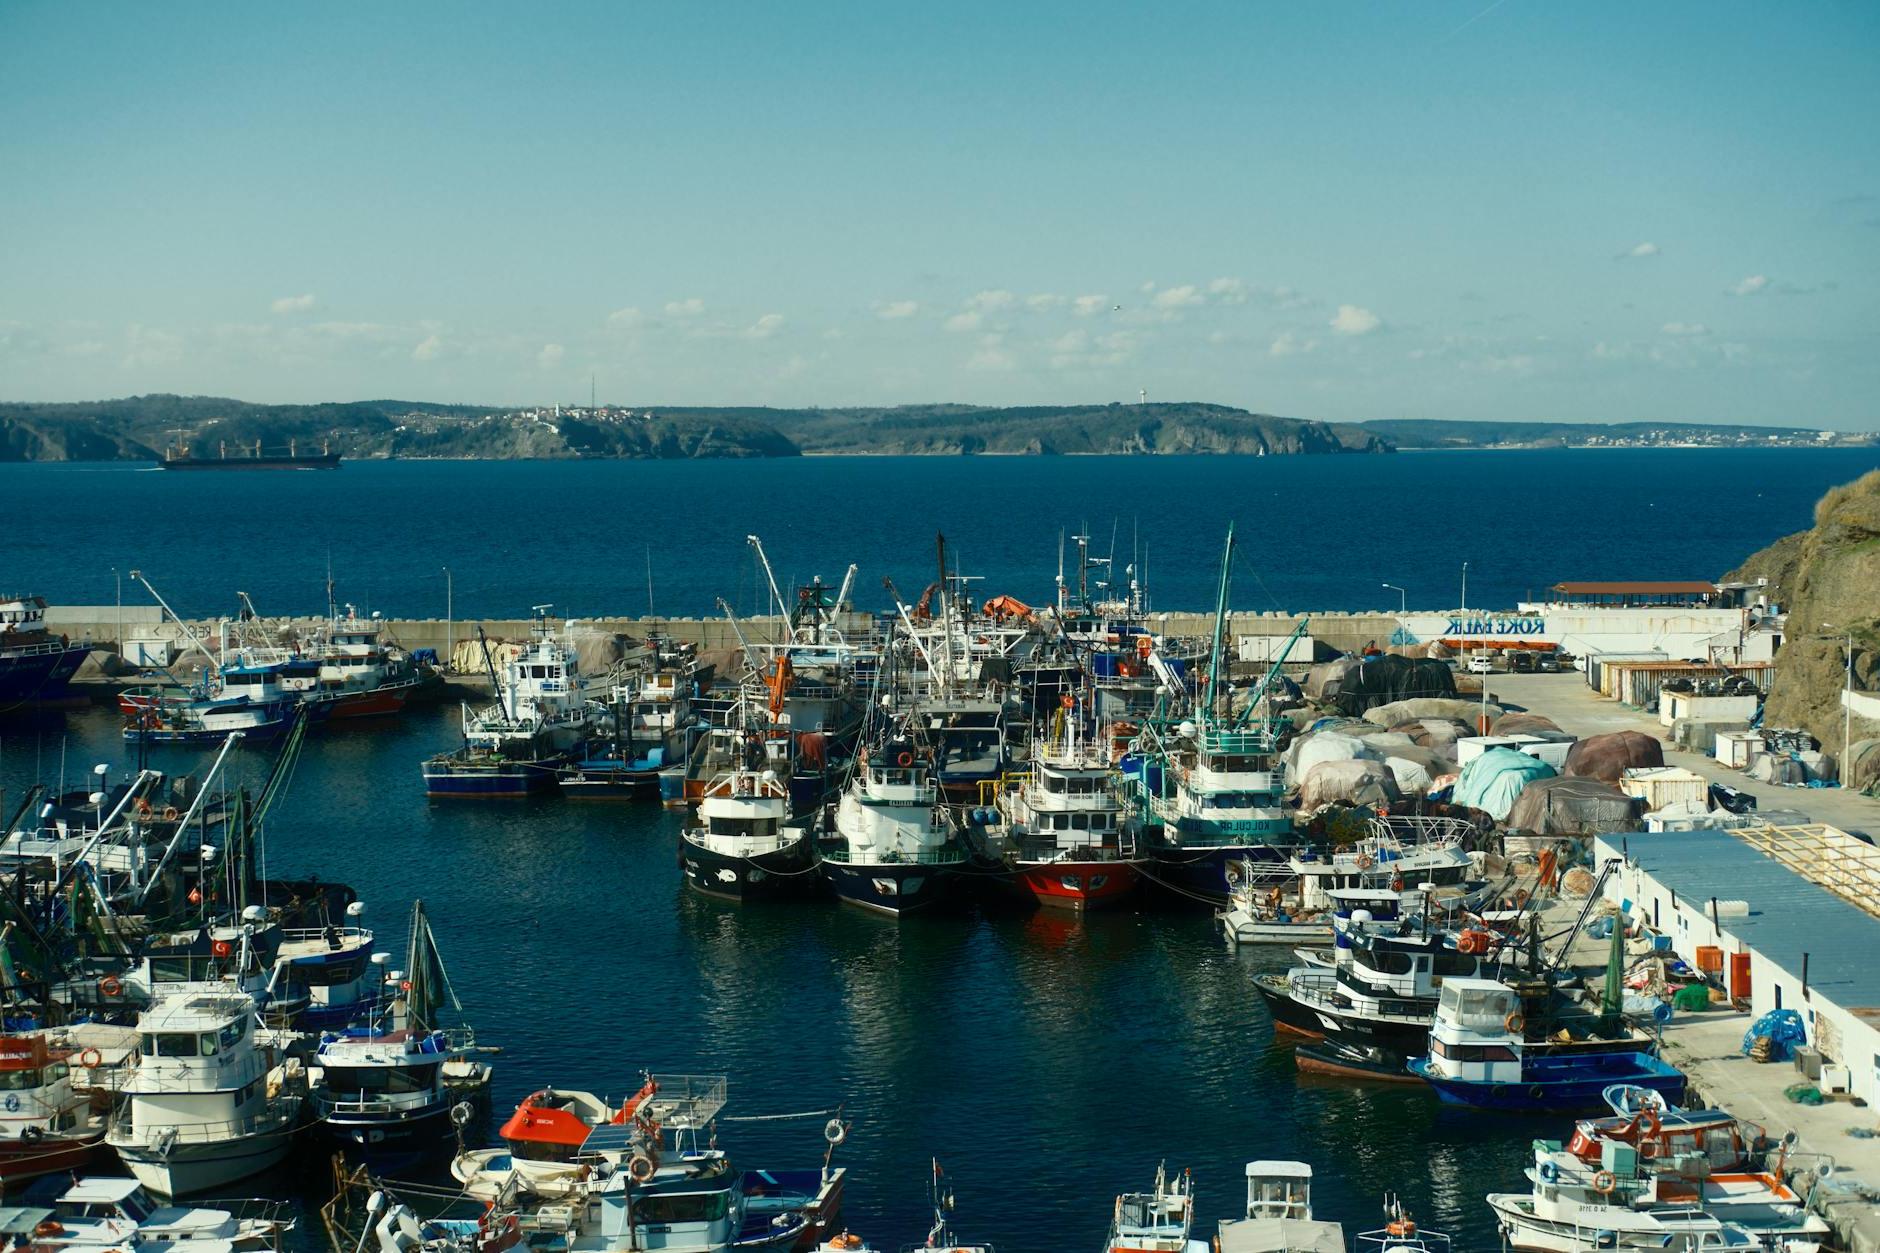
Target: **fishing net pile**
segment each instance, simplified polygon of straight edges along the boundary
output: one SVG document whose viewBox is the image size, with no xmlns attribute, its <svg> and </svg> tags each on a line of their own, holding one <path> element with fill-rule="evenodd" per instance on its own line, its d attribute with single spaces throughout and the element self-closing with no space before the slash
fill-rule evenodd
<svg viewBox="0 0 1880 1253">
<path fill-rule="evenodd" d="M 1554 777 L 1556 773 L 1550 765 L 1536 758 L 1506 747 L 1489 749 L 1464 765 L 1454 788 L 1453 798 L 1456 803 L 1486 812 L 1499 822 L 1506 820 L 1516 800 L 1527 786 L 1536 780 Z"/>
<path fill-rule="evenodd" d="M 1524 786 L 1504 820 L 1508 827 L 1544 836 L 1575 836 L 1639 830 L 1643 802 L 1600 780 L 1570 776 L 1540 778 Z"/>
<path fill-rule="evenodd" d="M 1479 718 L 1485 713 L 1491 720 L 1501 717 L 1505 711 L 1492 701 L 1485 706 L 1481 702 L 1464 700 L 1451 697 L 1417 697 L 1393 701 L 1370 708 L 1362 714 L 1366 720 L 1388 727 L 1410 720 L 1452 720 L 1467 728 L 1466 734 L 1475 734 Z"/>
<path fill-rule="evenodd" d="M 1491 733 L 1498 736 L 1525 735 L 1548 735 L 1560 733 L 1561 729 L 1554 721 L 1542 715 L 1526 712 L 1509 712 L 1497 717 L 1491 725 Z"/>
<path fill-rule="evenodd" d="M 1306 771 L 1301 782 L 1299 802 L 1302 812 L 1310 812 L 1335 803 L 1365 806 L 1392 804 L 1402 797 L 1394 776 L 1385 763 L 1374 760 L 1329 760 L 1319 762 Z"/>
<path fill-rule="evenodd" d="M 1312 679 L 1325 669 L 1328 673 L 1320 681 L 1318 699 L 1348 715 L 1360 715 L 1377 706 L 1414 698 L 1446 698 L 1455 696 L 1454 676 L 1449 666 L 1439 661 L 1385 655 L 1331 662 L 1315 668 L 1308 677 L 1307 694 L 1312 694 Z M 1329 667 L 1344 667 L 1335 673 L 1329 673 Z"/>
<path fill-rule="evenodd" d="M 1575 743 L 1567 753 L 1563 774 L 1596 779 L 1616 785 L 1627 768 L 1662 767 L 1664 763 L 1662 744 L 1657 739 L 1638 731 L 1626 730 L 1587 737 Z"/>
</svg>

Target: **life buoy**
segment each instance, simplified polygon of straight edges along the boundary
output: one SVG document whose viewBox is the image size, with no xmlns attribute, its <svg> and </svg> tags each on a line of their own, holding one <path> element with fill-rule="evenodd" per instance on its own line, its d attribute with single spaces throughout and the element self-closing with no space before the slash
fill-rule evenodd
<svg viewBox="0 0 1880 1253">
<path fill-rule="evenodd" d="M 1542 1182 L 1551 1184 L 1557 1182 L 1559 1178 L 1559 1169 L 1556 1163 L 1549 1161 L 1544 1161 L 1539 1168 L 1538 1174 Z"/>
<path fill-rule="evenodd" d="M 636 1153 L 629 1160 L 627 1164 L 627 1170 L 630 1177 L 637 1182 L 643 1183 L 652 1178 L 656 1172 L 657 1166 L 650 1157 L 643 1153 Z"/>
<path fill-rule="evenodd" d="M 1061 694 L 1060 701 L 1061 708 L 1070 709 L 1074 707 L 1075 703 L 1075 698 L 1073 694 L 1066 692 Z"/>
<path fill-rule="evenodd" d="M 223 958 L 230 956 L 233 951 L 232 946 L 227 940 L 215 940 L 212 945 L 212 952 L 216 957 Z"/>
<path fill-rule="evenodd" d="M 123 984 L 117 976 L 107 975 L 99 981 L 98 987 L 101 993 L 108 998 L 119 998 L 123 992 Z"/>
<path fill-rule="evenodd" d="M 1656 1160 L 1661 1154 L 1663 1145 L 1658 1139 L 1640 1139 L 1636 1147 L 1640 1158 L 1647 1161 Z"/>
<path fill-rule="evenodd" d="M 838 1119 L 831 1119 L 826 1123 L 823 1134 L 826 1142 L 833 1146 L 842 1144 L 847 1139 L 847 1127 Z"/>
<path fill-rule="evenodd" d="M 1519 1011 L 1509 1013 L 1504 1020 L 1504 1027 L 1512 1035 L 1521 1035 L 1525 1026 L 1525 1019 Z"/>
<path fill-rule="evenodd" d="M 903 768 L 911 767 L 914 763 L 914 756 L 911 752 L 903 751 L 897 756 L 896 761 L 897 765 Z"/>
<path fill-rule="evenodd" d="M 1355 860 L 1355 865 L 1361 870 L 1367 870 L 1376 865 L 1375 859 L 1368 854 L 1360 853 Z"/>
<path fill-rule="evenodd" d="M 1414 1235 L 1417 1229 L 1416 1224 L 1408 1219 L 1398 1219 L 1389 1223 L 1386 1228 L 1387 1234 L 1396 1237 L 1408 1237 Z"/>
<path fill-rule="evenodd" d="M 164 822 L 174 822 L 178 820 L 179 816 L 179 812 L 174 805 L 164 807 L 161 816 Z"/>
<path fill-rule="evenodd" d="M 78 1056 L 79 1064 L 86 1069 L 94 1069 L 102 1063 L 102 1057 L 99 1051 L 94 1047 L 87 1047 Z"/>
<path fill-rule="evenodd" d="M 1594 1175 L 1592 1182 L 1593 1190 L 1603 1195 L 1608 1195 L 1614 1191 L 1617 1185 L 1616 1177 L 1611 1171 L 1601 1170 Z"/>
<path fill-rule="evenodd" d="M 56 1236 L 64 1234 L 64 1229 L 61 1223 L 48 1219 L 40 1222 L 33 1228 L 33 1234 L 38 1237 Z"/>
<path fill-rule="evenodd" d="M 139 817 L 147 818 L 150 815 L 152 808 L 147 798 L 140 797 L 137 801 L 135 807 L 135 811 Z"/>
<path fill-rule="evenodd" d="M 1637 1121 L 1643 1135 L 1649 1136 L 1654 1135 L 1661 1129 L 1662 1123 L 1657 1110 L 1650 1106 L 1646 1106 L 1641 1109 Z"/>
</svg>

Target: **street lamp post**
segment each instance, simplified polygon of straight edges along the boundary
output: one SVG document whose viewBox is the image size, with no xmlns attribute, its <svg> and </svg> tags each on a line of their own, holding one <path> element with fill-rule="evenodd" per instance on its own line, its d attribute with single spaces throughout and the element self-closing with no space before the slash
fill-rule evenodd
<svg viewBox="0 0 1880 1253">
<path fill-rule="evenodd" d="M 1461 605 L 1462 615 L 1466 618 L 1467 584 L 1467 578 L 1469 563 L 1465 560 L 1462 564 L 1461 579 Z"/>
<path fill-rule="evenodd" d="M 1407 614 L 1407 594 L 1403 588 L 1388 583 L 1384 583 L 1380 585 L 1386 589 L 1399 591 L 1400 595 L 1400 616 Z"/>
<path fill-rule="evenodd" d="M 122 576 L 118 568 L 112 568 L 116 589 L 116 643 L 121 658 L 125 653 L 125 645 L 123 631 L 122 606 Z"/>
<path fill-rule="evenodd" d="M 454 665 L 454 591 L 452 575 L 449 567 L 445 566 L 442 571 L 446 580 L 447 594 L 446 643 L 446 655 L 444 661 L 444 671 L 450 673 Z"/>
</svg>

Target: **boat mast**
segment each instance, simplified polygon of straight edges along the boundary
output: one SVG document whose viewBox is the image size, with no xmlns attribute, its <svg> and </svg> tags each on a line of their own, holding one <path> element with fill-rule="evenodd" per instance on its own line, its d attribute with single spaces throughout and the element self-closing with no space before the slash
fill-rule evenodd
<svg viewBox="0 0 1880 1253">
<path fill-rule="evenodd" d="M 1206 704 L 1202 711 L 1204 725 L 1213 721 L 1214 711 L 1219 699 L 1222 657 L 1223 653 L 1232 558 L 1234 549 L 1234 526 L 1230 520 L 1225 543 L 1217 599 Z"/>
<path fill-rule="evenodd" d="M 203 643 L 143 576 L 141 571 L 133 569 L 129 573 L 134 580 L 143 585 L 163 609 L 178 626 L 192 645 L 208 659 L 212 664 L 219 665 L 219 660 L 211 654 Z"/>
<path fill-rule="evenodd" d="M 795 642 L 788 621 L 788 608 L 781 594 L 772 569 L 759 537 L 753 533 L 746 536 L 748 543 L 754 550 L 766 578 L 778 619 L 778 628 L 780 632 L 789 632 L 783 638 L 789 642 Z"/>
</svg>

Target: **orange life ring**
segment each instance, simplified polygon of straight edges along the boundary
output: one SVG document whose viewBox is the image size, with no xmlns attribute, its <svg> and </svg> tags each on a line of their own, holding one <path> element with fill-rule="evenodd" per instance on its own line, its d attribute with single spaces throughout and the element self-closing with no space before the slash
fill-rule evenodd
<svg viewBox="0 0 1880 1253">
<path fill-rule="evenodd" d="M 56 1236 L 64 1234 L 64 1227 L 59 1223 L 48 1218 L 40 1222 L 34 1227 L 33 1232 L 34 1236 L 43 1237 Z"/>
<path fill-rule="evenodd" d="M 135 810 L 139 817 L 148 817 L 153 810 L 147 798 L 140 797 L 137 801 L 135 806 Z"/>
<path fill-rule="evenodd" d="M 1367 870 L 1376 865 L 1375 859 L 1368 854 L 1360 853 L 1355 860 L 1355 865 L 1361 870 Z"/>
<path fill-rule="evenodd" d="M 1068 709 L 1074 708 L 1075 704 L 1075 698 L 1073 694 L 1069 692 L 1065 692 L 1061 694 L 1060 701 L 1061 707 Z"/>
<path fill-rule="evenodd" d="M 233 951 L 232 945 L 227 940 L 215 940 L 212 945 L 212 952 L 217 957 L 229 957 Z"/>
<path fill-rule="evenodd" d="M 1147 635 L 1138 637 L 1137 648 L 1138 655 L 1145 659 L 1149 657 L 1153 650 L 1153 643 Z"/>
<path fill-rule="evenodd" d="M 1592 1182 L 1593 1190 L 1603 1195 L 1608 1195 L 1614 1191 L 1617 1185 L 1616 1176 L 1610 1170 L 1601 1170 L 1594 1175 Z"/>
<path fill-rule="evenodd" d="M 102 1063 L 102 1057 L 98 1049 L 94 1047 L 87 1047 L 79 1054 L 78 1059 L 81 1066 L 87 1069 L 94 1069 Z"/>
<path fill-rule="evenodd" d="M 173 822 L 177 821 L 180 815 L 176 807 L 172 806 L 166 806 L 162 812 L 162 819 L 167 822 Z"/>
<path fill-rule="evenodd" d="M 123 995 L 123 985 L 120 979 L 114 975 L 107 975 L 99 981 L 98 988 L 104 996 L 115 999 Z"/>
<path fill-rule="evenodd" d="M 1509 1013 L 1504 1020 L 1504 1027 L 1512 1035 L 1521 1035 L 1525 1027 L 1525 1019 L 1519 1011 Z"/>
<path fill-rule="evenodd" d="M 904 768 L 911 767 L 914 763 L 914 757 L 912 753 L 907 751 L 903 751 L 896 758 L 897 765 Z"/>
</svg>

